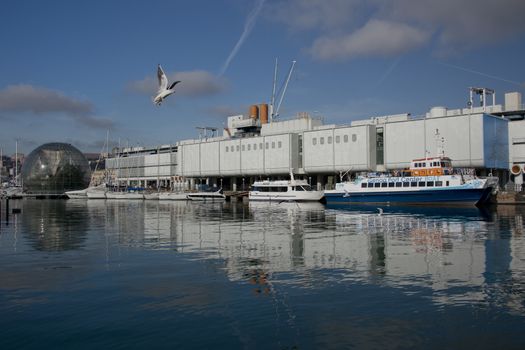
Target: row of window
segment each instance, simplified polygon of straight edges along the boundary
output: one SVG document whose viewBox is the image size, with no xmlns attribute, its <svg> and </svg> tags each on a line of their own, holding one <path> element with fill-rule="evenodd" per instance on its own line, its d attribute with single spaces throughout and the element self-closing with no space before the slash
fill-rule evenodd
<svg viewBox="0 0 525 350">
<path fill-rule="evenodd" d="M 263 143 L 259 143 L 259 145 L 258 146 L 256 142 L 252 144 L 242 145 L 242 148 L 238 145 L 226 146 L 225 149 L 226 152 L 233 152 L 237 151 L 238 152 L 242 149 L 242 151 L 246 151 L 257 150 L 258 148 L 262 150 L 263 148 Z M 271 148 L 274 149 L 276 148 L 276 142 L 272 140 L 271 144 Z M 277 144 L 277 148 L 282 148 L 282 142 L 278 140 Z M 267 142 L 265 144 L 265 148 L 268 149 L 270 148 L 270 144 L 271 143 Z"/>
<path fill-rule="evenodd" d="M 263 186 L 259 187 L 255 186 L 257 187 L 253 187 L 252 191 L 265 192 L 287 192 L 288 188 L 283 186 L 275 187 L 267 187 Z M 301 186 L 292 186 L 292 191 L 310 191 L 312 190 L 310 186 L 308 185 L 303 185 Z"/>
<path fill-rule="evenodd" d="M 430 163 L 422 162 L 418 162 L 414 163 L 414 167 L 418 168 L 421 167 L 450 167 L 450 164 L 449 164 L 445 162 L 433 161 L 435 162 L 428 162 Z"/>
<path fill-rule="evenodd" d="M 348 144 L 349 140 L 349 135 L 343 135 L 343 142 Z M 335 143 L 339 144 L 340 142 L 341 144 L 341 139 L 340 135 L 336 135 L 335 138 Z M 326 141 L 327 141 L 327 144 L 332 144 L 333 140 L 333 136 L 328 136 Z M 319 144 L 322 145 L 325 143 L 325 138 L 323 137 L 319 137 Z M 352 142 L 356 142 L 357 138 L 357 134 L 352 134 Z M 312 139 L 312 143 L 313 145 L 317 145 L 317 138 L 315 137 L 313 138 Z"/>
<path fill-rule="evenodd" d="M 369 188 L 376 187 L 374 188 L 383 187 L 440 187 L 444 186 L 443 181 L 421 181 L 417 182 L 413 181 L 411 182 L 383 182 L 369 183 L 363 182 L 361 185 L 362 188 Z M 445 181 L 445 186 L 449 186 L 449 181 Z"/>
</svg>

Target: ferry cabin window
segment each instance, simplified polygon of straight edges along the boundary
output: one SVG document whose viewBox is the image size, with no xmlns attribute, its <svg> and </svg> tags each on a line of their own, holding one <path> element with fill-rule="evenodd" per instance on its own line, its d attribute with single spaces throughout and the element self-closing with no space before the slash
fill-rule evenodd
<svg viewBox="0 0 525 350">
<path fill-rule="evenodd" d="M 417 187 L 417 182 L 410 182 L 410 187 Z"/>
<path fill-rule="evenodd" d="M 382 182 L 384 183 L 381 183 L 381 187 L 387 187 L 388 184 L 386 182 Z"/>
<path fill-rule="evenodd" d="M 312 138 L 312 144 L 315 145 L 317 144 L 317 138 Z"/>
<path fill-rule="evenodd" d="M 323 145 L 324 143 L 324 137 L 320 137 L 320 144 Z"/>
<path fill-rule="evenodd" d="M 418 186 L 421 187 L 425 187 L 425 182 L 424 181 L 420 181 L 419 183 L 418 181 Z"/>
<path fill-rule="evenodd" d="M 367 186 L 367 183 L 363 183 L 365 182 L 361 183 L 361 187 L 364 188 L 368 187 Z"/>
<path fill-rule="evenodd" d="M 306 191 L 300 186 L 295 186 L 294 185 L 293 190 L 298 191 Z"/>
<path fill-rule="evenodd" d="M 329 136 L 327 139 L 327 143 L 330 144 L 332 144 L 332 136 Z"/>
<path fill-rule="evenodd" d="M 443 186 L 443 182 L 441 181 L 435 181 L 435 185 L 436 187 L 440 187 Z"/>
<path fill-rule="evenodd" d="M 340 137 L 338 134 L 335 138 L 336 143 L 340 143 Z"/>
<path fill-rule="evenodd" d="M 381 183 L 376 183 L 375 182 L 374 187 L 380 187 L 381 185 Z"/>
<path fill-rule="evenodd" d="M 449 186 L 449 181 L 446 181 L 446 186 Z"/>
<path fill-rule="evenodd" d="M 433 187 L 434 186 L 434 182 L 432 181 L 427 181 L 426 184 L 427 187 Z"/>
<path fill-rule="evenodd" d="M 343 139 L 344 143 L 348 143 L 348 139 L 349 139 L 348 135 L 344 135 Z"/>
<path fill-rule="evenodd" d="M 395 185 L 395 187 L 402 187 L 403 183 L 399 182 L 396 182 Z"/>
<path fill-rule="evenodd" d="M 310 185 L 302 185 L 301 187 L 306 191 L 312 191 L 312 187 L 311 189 Z"/>
<path fill-rule="evenodd" d="M 393 182 L 389 182 L 388 185 L 388 187 L 394 187 L 395 185 L 395 183 Z"/>
</svg>

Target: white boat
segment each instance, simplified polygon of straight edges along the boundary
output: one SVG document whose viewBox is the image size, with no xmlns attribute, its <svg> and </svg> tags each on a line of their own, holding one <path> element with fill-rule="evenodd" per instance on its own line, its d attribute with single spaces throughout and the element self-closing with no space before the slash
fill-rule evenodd
<svg viewBox="0 0 525 350">
<path fill-rule="evenodd" d="M 306 180 L 295 180 L 292 172 L 290 174 L 290 180 L 276 180 L 272 181 L 268 180 L 262 181 L 257 181 L 253 183 L 249 196 L 249 201 L 293 201 L 297 202 L 302 201 L 321 201 L 324 196 L 324 192 L 322 191 L 313 190 Z"/>
<path fill-rule="evenodd" d="M 2 197 L 12 199 L 17 199 L 22 198 L 23 190 L 21 186 L 10 186 L 2 189 L 0 189 L 0 197 Z"/>
<path fill-rule="evenodd" d="M 93 187 L 88 188 L 86 194 L 89 200 L 90 199 L 106 199 L 106 194 L 108 190 L 106 184 L 101 184 L 101 185 Z"/>
<path fill-rule="evenodd" d="M 159 197 L 160 193 L 158 192 L 146 192 L 142 195 L 144 195 L 144 199 L 149 200 L 159 200 Z"/>
<path fill-rule="evenodd" d="M 87 192 L 89 188 L 86 188 L 86 189 L 70 191 L 66 191 L 65 194 L 69 199 L 87 199 Z"/>
<path fill-rule="evenodd" d="M 187 196 L 188 194 L 189 193 L 181 192 L 173 192 L 169 191 L 171 192 L 161 192 L 160 191 L 158 200 L 188 200 Z"/>
<path fill-rule="evenodd" d="M 197 192 L 189 193 L 186 195 L 188 200 L 197 201 L 221 201 L 225 200 L 226 196 L 222 193 L 222 189 L 217 190 L 219 191 L 211 192 L 205 192 L 207 191 L 201 192 Z"/>
<path fill-rule="evenodd" d="M 106 193 L 106 198 L 109 199 L 124 199 L 128 200 L 133 199 L 131 200 L 136 200 L 140 199 L 140 200 L 144 199 L 144 195 L 142 192 L 136 191 L 130 191 L 114 192 L 110 191 Z"/>
<path fill-rule="evenodd" d="M 393 204 L 442 204 L 479 205 L 487 202 L 493 189 L 497 188 L 498 177 L 479 178 L 474 175 L 455 174 L 451 166 L 451 160 L 447 157 L 439 156 L 412 160 L 409 170 L 403 171 L 400 177 L 387 174 L 370 174 L 358 177 L 352 181 L 337 183 L 335 190 L 325 190 L 325 197 L 328 204 L 388 203 Z"/>
</svg>

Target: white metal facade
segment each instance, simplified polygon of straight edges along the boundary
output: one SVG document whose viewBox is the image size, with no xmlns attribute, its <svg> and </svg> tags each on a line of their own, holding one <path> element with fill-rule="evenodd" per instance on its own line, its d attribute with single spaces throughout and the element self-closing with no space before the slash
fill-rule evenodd
<svg viewBox="0 0 525 350">
<path fill-rule="evenodd" d="M 437 155 L 436 131 L 443 140 L 445 155 L 451 158 L 454 167 L 471 167 L 491 169 L 508 169 L 510 162 L 525 162 L 525 121 L 510 122 L 504 118 L 482 113 L 455 115 L 445 113 L 411 120 L 408 116 L 396 118 L 374 118 L 353 123 L 349 126 L 311 126 L 311 130 L 297 130 L 284 133 L 242 138 L 218 138 L 180 141 L 171 153 L 149 154 L 134 154 L 127 157 L 108 159 L 108 168 L 119 169 L 120 178 L 147 180 L 177 176 L 188 178 L 253 176 L 262 175 L 286 175 L 291 170 L 299 174 L 310 174 L 333 175 L 340 172 L 376 171 L 406 168 L 413 159 Z M 378 140 L 380 131 L 383 137 L 384 147 L 381 159 L 378 159 Z"/>
</svg>

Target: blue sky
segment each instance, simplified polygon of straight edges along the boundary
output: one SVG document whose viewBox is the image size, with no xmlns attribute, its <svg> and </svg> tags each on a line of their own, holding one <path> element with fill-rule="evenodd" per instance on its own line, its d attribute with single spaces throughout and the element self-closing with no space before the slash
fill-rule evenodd
<svg viewBox="0 0 525 350">
<path fill-rule="evenodd" d="M 525 28 L 522 24 L 525 12 L 525 2 L 521 0 L 478 1 L 430 0 L 304 0 L 130 1 L 32 1 L 4 2 L 0 14 L 0 144 L 5 153 L 13 152 L 16 138 L 22 152 L 28 153 L 43 142 L 70 142 L 85 152 L 100 152 L 108 128 L 112 143 L 152 146 L 197 137 L 199 126 L 223 127 L 228 114 L 246 113 L 250 104 L 268 102 L 271 94 L 275 57 L 279 58 L 279 85 L 283 80 L 292 60 L 298 61 L 281 110 L 283 119 L 302 112 L 323 116 L 326 123 L 343 124 L 373 116 L 401 113 L 423 114 L 432 106 L 463 107 L 467 102 L 469 85 L 496 89 L 497 103 L 502 103 L 504 92 L 519 91 L 525 95 Z M 156 67 L 160 62 L 170 79 L 182 80 L 175 93 L 158 108 L 151 101 L 156 88 Z"/>
</svg>

